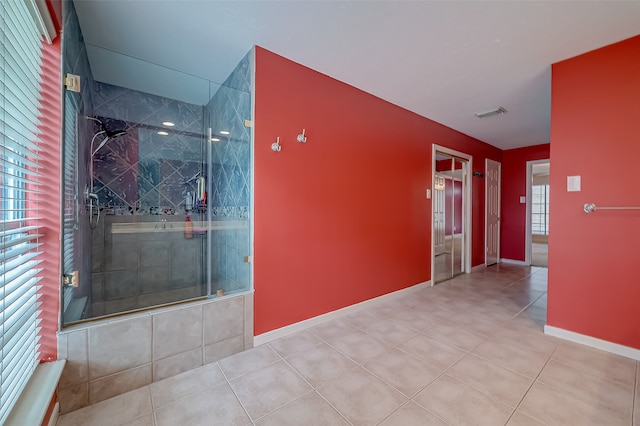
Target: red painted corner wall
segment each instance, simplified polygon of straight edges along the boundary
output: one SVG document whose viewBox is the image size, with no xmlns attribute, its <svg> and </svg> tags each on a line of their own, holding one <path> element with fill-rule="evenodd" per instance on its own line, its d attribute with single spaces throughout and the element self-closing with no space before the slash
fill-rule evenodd
<svg viewBox="0 0 640 426">
<path fill-rule="evenodd" d="M 486 154 L 501 160 L 501 152 L 495 148 L 256 46 L 254 190 L 254 249 L 255 333 L 259 334 L 419 283 L 430 280 L 431 205 L 424 192 L 431 187 L 431 144 L 436 143 L 474 155 L 474 170 L 482 171 Z M 476 211 L 484 212 L 484 181 L 473 181 L 474 197 L 473 264 L 483 262 L 483 240 L 474 240 L 485 232 Z M 295 140 L 304 127 L 308 140 L 304 145 Z M 270 145 L 280 136 L 281 152 L 273 152 Z"/>
<path fill-rule="evenodd" d="M 58 36 L 51 45 L 43 42 L 42 51 L 41 93 L 42 97 L 39 117 L 38 130 L 43 154 L 41 158 L 41 184 L 45 189 L 40 196 L 40 208 L 43 212 L 41 223 L 43 236 L 40 241 L 43 245 L 40 299 L 42 303 L 40 342 L 40 360 L 45 361 L 57 360 L 57 332 L 59 327 L 60 247 L 61 202 L 60 197 L 61 174 L 60 169 L 60 142 L 62 121 L 61 104 L 61 83 L 60 66 L 61 40 Z"/>
<path fill-rule="evenodd" d="M 551 161 L 553 170 L 550 176 L 552 212 L 550 216 L 548 318 L 549 325 L 634 348 L 640 350 L 640 290 L 637 267 L 640 237 L 640 214 L 636 211 L 598 211 L 590 215 L 583 212 L 583 204 L 588 201 L 604 206 L 640 206 L 640 180 L 638 176 L 638 159 L 640 155 L 640 36 L 626 40 L 553 65 L 552 74 Z M 581 175 L 582 192 L 566 192 L 566 177 Z"/>
<path fill-rule="evenodd" d="M 550 144 L 543 144 L 527 147 L 507 150 L 503 152 L 501 192 L 501 258 L 521 261 L 525 261 L 526 229 L 526 204 L 520 204 L 520 196 L 525 196 L 527 184 L 526 177 L 526 165 L 528 161 L 550 159 Z"/>
</svg>

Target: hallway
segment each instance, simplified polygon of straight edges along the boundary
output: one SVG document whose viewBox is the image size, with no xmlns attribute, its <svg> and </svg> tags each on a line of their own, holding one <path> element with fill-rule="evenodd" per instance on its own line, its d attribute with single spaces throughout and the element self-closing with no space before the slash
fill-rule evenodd
<svg viewBox="0 0 640 426">
<path fill-rule="evenodd" d="M 633 420 L 634 406 L 639 407 L 636 361 L 545 336 L 542 331 L 546 316 L 547 269 L 497 264 L 480 272 L 463 275 L 431 288 L 425 288 L 296 333 L 233 356 L 60 417 L 57 426 L 94 425 L 162 426 L 191 425 L 475 425 L 535 426 L 540 425 L 640 425 L 640 419 Z"/>
</svg>

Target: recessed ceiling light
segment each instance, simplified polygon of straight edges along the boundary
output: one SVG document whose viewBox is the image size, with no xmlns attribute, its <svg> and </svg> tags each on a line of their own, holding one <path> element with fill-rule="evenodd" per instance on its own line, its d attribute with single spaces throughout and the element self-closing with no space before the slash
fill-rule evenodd
<svg viewBox="0 0 640 426">
<path fill-rule="evenodd" d="M 496 109 L 480 113 L 473 114 L 477 117 L 481 119 L 484 119 L 499 115 L 505 114 L 508 111 L 503 107 L 499 107 Z"/>
<path fill-rule="evenodd" d="M 212 140 L 210 141 L 214 142 L 218 142 L 221 140 L 218 138 L 214 137 L 210 139 Z"/>
<path fill-rule="evenodd" d="M 171 127 L 175 126 L 175 123 L 169 121 L 166 121 L 162 122 L 162 125 L 169 127 Z"/>
<path fill-rule="evenodd" d="M 157 133 L 158 135 L 167 136 L 169 133 L 165 131 L 158 131 Z"/>
<path fill-rule="evenodd" d="M 219 134 L 225 135 L 229 135 L 230 133 L 229 131 L 223 130 L 219 132 L 221 133 Z"/>
</svg>

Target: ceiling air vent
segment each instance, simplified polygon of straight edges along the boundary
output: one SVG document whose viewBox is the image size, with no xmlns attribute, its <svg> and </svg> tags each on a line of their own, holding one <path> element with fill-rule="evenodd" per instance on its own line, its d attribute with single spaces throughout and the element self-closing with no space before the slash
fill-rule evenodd
<svg viewBox="0 0 640 426">
<path fill-rule="evenodd" d="M 480 113 L 473 114 L 478 118 L 483 119 L 490 118 L 499 115 L 504 114 L 508 111 L 503 107 L 499 107 L 496 109 Z"/>
</svg>

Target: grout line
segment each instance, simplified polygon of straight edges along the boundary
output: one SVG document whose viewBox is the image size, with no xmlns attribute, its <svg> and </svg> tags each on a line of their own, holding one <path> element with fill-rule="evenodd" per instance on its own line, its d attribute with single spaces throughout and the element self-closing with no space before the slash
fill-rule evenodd
<svg viewBox="0 0 640 426">
<path fill-rule="evenodd" d="M 558 348 L 558 345 L 550 355 L 547 360 L 534 379 L 529 387 L 516 406 L 514 410 L 508 419 L 505 425 L 509 423 L 509 422 L 513 416 L 518 410 L 524 400 L 532 388 L 538 381 L 539 377 L 553 357 L 553 356 Z M 547 423 L 539 419 L 528 414 L 522 413 L 546 425 Z"/>
</svg>

